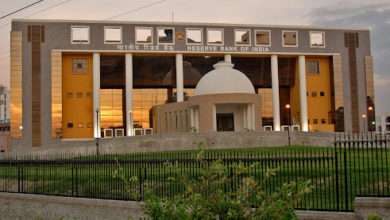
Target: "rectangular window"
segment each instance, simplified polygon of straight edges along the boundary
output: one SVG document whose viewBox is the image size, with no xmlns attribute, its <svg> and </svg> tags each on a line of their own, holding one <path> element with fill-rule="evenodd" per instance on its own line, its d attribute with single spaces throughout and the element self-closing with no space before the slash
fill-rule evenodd
<svg viewBox="0 0 390 220">
<path fill-rule="evenodd" d="M 326 119 L 321 119 L 321 123 L 324 124 L 326 124 Z"/>
<path fill-rule="evenodd" d="M 73 98 L 73 93 L 72 92 L 68 92 L 67 94 L 67 98 Z"/>
<path fill-rule="evenodd" d="M 313 124 L 318 124 L 318 120 L 317 119 L 313 119 Z"/>
<path fill-rule="evenodd" d="M 78 122 L 77 125 L 78 128 L 83 128 L 83 122 Z"/>
<path fill-rule="evenodd" d="M 203 43 L 202 30 L 203 29 L 197 28 L 187 28 L 186 31 L 186 43 L 191 45 L 192 44 L 197 44 L 195 45 L 201 44 Z"/>
<path fill-rule="evenodd" d="M 271 42 L 270 31 L 266 30 L 256 30 L 255 32 L 256 46 L 270 46 L 271 44 Z"/>
<path fill-rule="evenodd" d="M 320 67 L 319 63 L 320 65 L 319 61 L 307 61 L 307 72 L 310 74 L 319 74 L 320 72 Z"/>
<path fill-rule="evenodd" d="M 324 48 L 325 46 L 325 33 L 323 32 L 314 31 L 310 31 L 310 45 L 311 47 L 315 47 Z"/>
<path fill-rule="evenodd" d="M 82 98 L 83 97 L 83 93 L 81 92 L 77 92 L 77 98 Z"/>
<path fill-rule="evenodd" d="M 285 47 L 297 47 L 298 45 L 298 32 L 296 31 L 282 31 L 283 45 Z"/>
<path fill-rule="evenodd" d="M 89 30 L 89 26 L 71 26 L 71 43 L 74 44 L 89 44 L 90 36 Z"/>
<path fill-rule="evenodd" d="M 238 45 L 250 45 L 250 30 L 236 29 L 235 32 L 235 44 Z"/>
<path fill-rule="evenodd" d="M 153 43 L 152 28 L 150 27 L 136 27 L 136 33 L 135 31 L 136 37 L 135 35 L 136 43 L 141 44 L 151 44 Z"/>
<path fill-rule="evenodd" d="M 118 26 L 112 27 L 114 26 L 105 26 L 104 29 L 104 39 L 105 43 L 111 44 L 116 43 L 120 44 L 121 42 L 122 44 L 122 27 Z"/>
<path fill-rule="evenodd" d="M 314 90 L 312 93 L 312 97 L 316 97 L 317 95 L 317 94 Z"/>
<path fill-rule="evenodd" d="M 207 32 L 207 43 L 210 45 L 221 45 L 225 42 L 224 41 L 223 29 L 208 29 Z"/>
<path fill-rule="evenodd" d="M 67 127 L 69 128 L 73 128 L 73 123 L 67 123 Z"/>
<path fill-rule="evenodd" d="M 87 95 L 86 93 L 87 98 L 91 98 L 92 96 L 92 92 L 87 92 Z"/>
<path fill-rule="evenodd" d="M 324 94 L 324 91 L 321 91 L 320 94 L 320 96 L 324 96 L 325 92 Z"/>
<path fill-rule="evenodd" d="M 85 58 L 73 58 L 72 61 L 72 72 L 75 73 L 86 73 L 87 71 L 87 59 Z"/>
<path fill-rule="evenodd" d="M 93 122 L 87 122 L 87 128 L 92 128 L 93 126 Z"/>
<path fill-rule="evenodd" d="M 174 29 L 172 28 L 158 28 L 158 43 L 161 44 L 174 44 Z"/>
</svg>

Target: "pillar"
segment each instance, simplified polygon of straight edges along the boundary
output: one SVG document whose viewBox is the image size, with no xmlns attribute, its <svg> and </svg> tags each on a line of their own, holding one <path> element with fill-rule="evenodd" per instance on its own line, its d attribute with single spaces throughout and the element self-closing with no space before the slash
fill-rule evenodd
<svg viewBox="0 0 390 220">
<path fill-rule="evenodd" d="M 183 54 L 176 54 L 176 85 L 177 91 L 176 89 L 177 97 L 177 102 L 183 102 L 184 100 L 184 95 L 183 74 Z"/>
<path fill-rule="evenodd" d="M 127 136 L 132 136 L 133 134 L 133 61 L 132 54 L 126 52 L 125 57 L 125 97 L 126 103 L 125 101 L 126 111 L 126 130 Z"/>
<path fill-rule="evenodd" d="M 280 131 L 280 110 L 279 95 L 279 91 L 278 72 L 278 60 L 277 55 L 271 55 L 271 68 L 272 82 L 273 110 L 273 130 L 276 131 Z"/>
<path fill-rule="evenodd" d="M 307 103 L 307 99 L 306 80 L 306 69 L 305 56 L 299 56 L 299 75 L 300 95 L 300 99 L 301 119 L 301 130 L 304 131 L 308 131 L 308 122 Z"/>
<path fill-rule="evenodd" d="M 213 122 L 213 131 L 217 131 L 217 125 L 216 110 L 216 104 L 213 104 L 212 114 L 213 114 L 212 118 Z"/>
<path fill-rule="evenodd" d="M 224 59 L 225 62 L 231 63 L 232 62 L 231 57 L 231 55 L 229 54 L 225 54 Z"/>
<path fill-rule="evenodd" d="M 100 117 L 101 113 L 100 108 L 100 54 L 98 53 L 93 53 L 93 111 L 94 131 L 94 138 L 99 138 L 101 137 L 101 133 L 100 128 L 101 130 L 100 121 Z"/>
</svg>

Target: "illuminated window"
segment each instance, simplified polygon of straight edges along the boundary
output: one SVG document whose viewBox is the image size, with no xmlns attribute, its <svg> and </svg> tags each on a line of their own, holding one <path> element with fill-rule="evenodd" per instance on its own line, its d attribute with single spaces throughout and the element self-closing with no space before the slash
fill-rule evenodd
<svg viewBox="0 0 390 220">
<path fill-rule="evenodd" d="M 104 29 L 104 39 L 105 43 L 121 43 L 122 41 L 122 27 L 118 26 L 117 27 L 105 26 Z"/>
<path fill-rule="evenodd" d="M 235 44 L 238 45 L 250 45 L 250 30 L 246 30 L 238 29 L 236 30 L 235 31 Z"/>
<path fill-rule="evenodd" d="M 320 68 L 319 61 L 307 61 L 307 72 L 310 74 L 319 74 L 320 72 Z"/>
<path fill-rule="evenodd" d="M 71 43 L 76 44 L 89 44 L 90 33 L 89 32 L 89 26 L 71 26 Z"/>
<path fill-rule="evenodd" d="M 87 71 L 87 59 L 85 58 L 73 58 L 72 61 L 72 72 L 75 73 L 86 73 Z"/>
<path fill-rule="evenodd" d="M 93 122 L 87 122 L 87 128 L 92 128 L 93 126 Z"/>
<path fill-rule="evenodd" d="M 136 37 L 135 35 L 136 41 L 136 43 L 141 44 L 151 44 L 153 43 L 152 28 L 150 27 L 136 27 L 136 33 L 135 31 Z"/>
<path fill-rule="evenodd" d="M 270 46 L 271 44 L 270 31 L 264 30 L 256 30 L 255 33 L 256 42 L 256 46 Z"/>
<path fill-rule="evenodd" d="M 207 32 L 207 43 L 211 45 L 220 45 L 224 43 L 223 37 L 224 39 L 223 30 L 224 29 L 208 29 Z"/>
<path fill-rule="evenodd" d="M 325 33 L 323 32 L 311 31 L 310 34 L 310 46 L 313 47 L 318 47 L 322 48 L 325 47 Z"/>
<path fill-rule="evenodd" d="M 83 122 L 78 122 L 77 125 L 78 128 L 83 128 Z"/>
<path fill-rule="evenodd" d="M 283 42 L 283 46 L 286 47 L 297 47 L 298 45 L 298 32 L 296 31 L 282 31 Z"/>
<path fill-rule="evenodd" d="M 161 44 L 174 44 L 174 29 L 172 28 L 158 28 L 158 43 Z"/>
<path fill-rule="evenodd" d="M 202 44 L 203 37 L 202 36 L 202 29 L 198 28 L 187 28 L 186 30 L 186 34 L 187 44 Z"/>
</svg>

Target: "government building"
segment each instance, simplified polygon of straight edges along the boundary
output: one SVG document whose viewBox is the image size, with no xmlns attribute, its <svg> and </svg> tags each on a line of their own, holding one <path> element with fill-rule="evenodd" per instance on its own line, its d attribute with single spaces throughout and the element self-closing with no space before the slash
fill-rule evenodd
<svg viewBox="0 0 390 220">
<path fill-rule="evenodd" d="M 373 77 L 373 64 L 370 46 L 370 33 L 368 29 L 300 26 L 278 26 L 234 24 L 159 22 L 80 21 L 64 20 L 13 20 L 11 34 L 10 130 L 12 147 L 33 147 L 57 143 L 62 140 L 104 138 L 162 133 L 234 131 L 265 131 L 298 130 L 308 132 L 320 131 L 357 133 L 375 130 L 375 109 Z"/>
</svg>

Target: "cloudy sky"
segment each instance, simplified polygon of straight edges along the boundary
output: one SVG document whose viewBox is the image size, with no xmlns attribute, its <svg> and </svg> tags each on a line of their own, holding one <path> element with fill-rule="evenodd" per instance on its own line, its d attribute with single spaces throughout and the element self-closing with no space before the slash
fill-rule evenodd
<svg viewBox="0 0 390 220">
<path fill-rule="evenodd" d="M 390 99 L 386 96 L 390 95 L 390 0 L 277 0 L 270 1 L 250 0 L 131 0 L 45 0 L 40 3 L 6 18 L 0 20 L 0 84 L 9 85 L 9 40 L 10 22 L 12 18 L 51 19 L 123 20 L 134 21 L 172 21 L 172 11 L 176 22 L 210 22 L 289 25 L 317 25 L 351 27 L 367 27 L 371 29 L 371 46 L 374 59 L 375 85 L 377 112 L 390 112 Z M 37 1 L 38 0 L 1 0 L 0 17 Z M 148 5 L 152 6 L 143 8 Z"/>
</svg>

